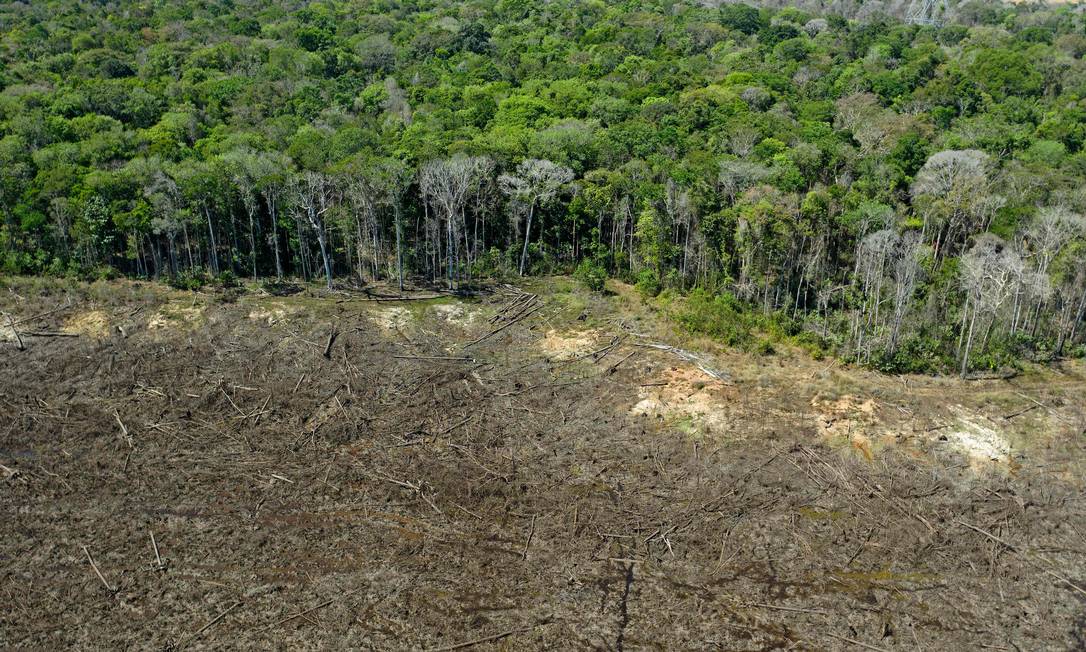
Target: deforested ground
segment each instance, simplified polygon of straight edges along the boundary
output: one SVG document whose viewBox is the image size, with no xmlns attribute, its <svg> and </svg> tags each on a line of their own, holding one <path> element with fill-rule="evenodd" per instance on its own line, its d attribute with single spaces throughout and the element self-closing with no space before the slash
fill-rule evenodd
<svg viewBox="0 0 1086 652">
<path fill-rule="evenodd" d="M 753 357 L 679 334 L 624 287 L 600 297 L 557 277 L 517 287 L 495 284 L 458 298 L 419 288 L 405 302 L 374 292 L 288 288 L 179 292 L 152 283 L 78 283 L 8 278 L 0 288 L 0 644 L 4 648 L 403 649 L 1042 650 L 1086 647 L 1086 375 L 1080 362 L 1029 370 L 1013 379 L 972 381 L 881 375 L 793 351 Z"/>
</svg>

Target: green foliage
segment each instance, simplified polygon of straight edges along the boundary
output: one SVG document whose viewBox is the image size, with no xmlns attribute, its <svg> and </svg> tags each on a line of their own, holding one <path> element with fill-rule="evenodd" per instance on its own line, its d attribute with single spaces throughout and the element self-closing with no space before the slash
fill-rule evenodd
<svg viewBox="0 0 1086 652">
<path fill-rule="evenodd" d="M 690 332 L 710 336 L 730 346 L 740 346 L 746 344 L 751 338 L 752 324 L 741 303 L 731 293 L 713 295 L 699 288 L 690 294 L 673 317 Z"/>
<path fill-rule="evenodd" d="M 655 269 L 643 269 L 638 274 L 635 286 L 639 293 L 645 298 L 649 298 L 654 297 L 660 294 L 662 288 L 659 276 Z"/>
<path fill-rule="evenodd" d="M 574 277 L 588 289 L 595 292 L 599 292 L 603 291 L 607 277 L 607 273 L 606 268 L 590 259 L 583 259 L 574 272 Z"/>
<path fill-rule="evenodd" d="M 451 286 L 513 275 L 526 239 L 533 273 L 573 273 L 587 287 L 599 289 L 608 273 L 634 281 L 646 298 L 666 294 L 690 329 L 763 352 L 789 344 L 819 355 L 830 348 L 885 371 L 945 371 L 956 366 L 965 302 L 960 257 L 977 242 L 996 234 L 1014 249 L 1037 292 L 1026 300 L 1027 340 L 1002 305 L 986 313 L 975 369 L 1053 355 L 1060 334 L 1069 335 L 1081 294 L 1084 238 L 1073 234 L 1043 274 L 1032 226 L 1042 207 L 1086 213 L 1081 191 L 1086 170 L 1086 18 L 1061 6 L 969 4 L 955 14 L 966 24 L 924 28 L 901 23 L 898 4 L 854 21 L 807 4 L 775 10 L 728 2 L 718 7 L 658 0 L 629 3 L 434 0 L 426 3 L 264 2 L 255 13 L 232 2 L 112 2 L 108 21 L 79 3 L 42 0 L 5 13 L 0 26 L 0 265 L 6 273 L 78 275 L 116 271 L 194 287 L 239 276 L 317 277 L 327 261 L 334 275 L 387 282 L 392 269 Z M 530 237 L 521 194 L 502 191 L 500 179 L 529 159 L 544 159 L 572 170 L 576 178 L 533 209 Z M 873 233 L 899 263 L 902 239 L 920 232 L 929 252 L 892 346 L 888 331 L 896 266 L 880 260 Z M 939 187 L 931 162 L 974 149 L 986 156 L 983 171 L 952 187 Z M 427 164 L 461 155 L 487 161 L 468 181 L 422 179 Z M 1078 350 L 1086 329 L 1079 327 L 1064 351 Z M 377 161 L 394 161 L 401 174 L 384 174 Z"/>
</svg>

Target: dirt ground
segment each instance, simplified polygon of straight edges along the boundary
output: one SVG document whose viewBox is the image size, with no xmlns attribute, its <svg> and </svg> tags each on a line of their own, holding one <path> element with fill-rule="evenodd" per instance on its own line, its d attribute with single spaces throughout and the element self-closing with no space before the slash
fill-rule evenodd
<svg viewBox="0 0 1086 652">
<path fill-rule="evenodd" d="M 258 289 L 186 293 L 143 282 L 82 284 L 26 279 L 0 280 L 0 625 L 0 648 L 330 649 L 1064 650 L 1086 648 L 1086 372 L 1080 362 L 991 381 L 885 376 L 788 351 L 761 358 L 680 335 L 621 285 L 607 296 L 588 294 L 561 277 L 454 298 L 419 290 L 411 301 L 311 289 L 279 297 Z"/>
</svg>

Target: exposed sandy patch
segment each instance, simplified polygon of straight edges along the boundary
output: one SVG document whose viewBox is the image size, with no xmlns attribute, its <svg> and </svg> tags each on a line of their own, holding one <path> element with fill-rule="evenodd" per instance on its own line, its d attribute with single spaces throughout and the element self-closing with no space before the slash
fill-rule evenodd
<svg viewBox="0 0 1086 652">
<path fill-rule="evenodd" d="M 9 324 L 6 317 L 0 317 L 0 341 L 5 342 L 13 342 L 17 341 L 15 331 Z"/>
<path fill-rule="evenodd" d="M 83 335 L 88 337 L 101 338 L 108 336 L 109 332 L 109 319 L 106 313 L 101 310 L 91 310 L 85 312 L 79 313 L 70 317 L 62 328 L 63 332 Z"/>
<path fill-rule="evenodd" d="M 1010 464 L 1013 450 L 994 422 L 983 416 L 958 405 L 951 408 L 954 418 L 954 422 L 949 431 L 943 435 L 951 446 L 968 458 L 974 467 L 982 467 L 992 463 Z"/>
<path fill-rule="evenodd" d="M 815 416 L 819 435 L 830 441 L 845 441 L 868 459 L 872 458 L 873 440 L 876 436 L 875 431 L 880 424 L 876 411 L 877 405 L 874 399 L 862 399 L 848 394 L 835 400 L 823 400 L 816 396 L 810 403 L 817 411 Z"/>
<path fill-rule="evenodd" d="M 382 328 L 392 331 L 399 330 L 409 325 L 412 320 L 412 316 L 409 310 L 403 307 L 396 306 L 382 309 L 373 316 L 374 321 Z"/>
<path fill-rule="evenodd" d="M 574 332 L 560 332 L 552 328 L 538 343 L 541 349 L 550 357 L 555 360 L 567 360 L 588 354 L 598 348 L 599 336 L 598 331 L 593 330 Z"/>
<path fill-rule="evenodd" d="M 439 304 L 432 307 L 439 319 L 456 326 L 465 327 L 469 327 L 475 323 L 478 315 L 478 311 L 470 309 L 459 303 L 453 303 L 449 304 Z"/>
<path fill-rule="evenodd" d="M 687 367 L 671 367 L 663 372 L 659 378 L 638 388 L 639 401 L 630 409 L 634 415 L 675 419 L 690 419 L 695 428 L 717 433 L 726 431 L 731 422 L 729 407 L 730 402 L 729 386 L 722 381 L 709 378 L 699 369 Z"/>
<path fill-rule="evenodd" d="M 180 328 L 192 328 L 196 326 L 203 314 L 203 307 L 184 303 L 174 302 L 164 306 L 150 316 L 147 326 L 149 330 L 164 330 Z"/>
<path fill-rule="evenodd" d="M 286 305 L 282 303 L 277 302 L 264 306 L 258 306 L 253 308 L 249 313 L 248 318 L 253 321 L 262 322 L 270 326 L 283 321 L 292 310 L 288 310 Z"/>
</svg>

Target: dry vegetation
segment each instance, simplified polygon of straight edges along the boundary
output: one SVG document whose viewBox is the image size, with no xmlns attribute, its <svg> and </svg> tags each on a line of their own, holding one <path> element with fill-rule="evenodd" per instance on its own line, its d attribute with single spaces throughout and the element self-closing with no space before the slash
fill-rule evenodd
<svg viewBox="0 0 1086 652">
<path fill-rule="evenodd" d="M 499 286 L 474 297 L 386 301 L 344 292 L 271 296 L 259 290 L 187 294 L 139 283 L 80 285 L 18 278 L 0 288 L 0 344 L 0 587 L 0 647 L 46 647 L 492 649 L 1058 649 L 1086 645 L 1086 507 L 1083 503 L 1086 413 L 1084 369 L 1039 370 L 1002 382 L 883 376 L 786 351 L 768 358 L 742 355 L 678 335 L 620 285 L 607 297 L 582 293 L 558 278 L 517 289 Z"/>
</svg>

